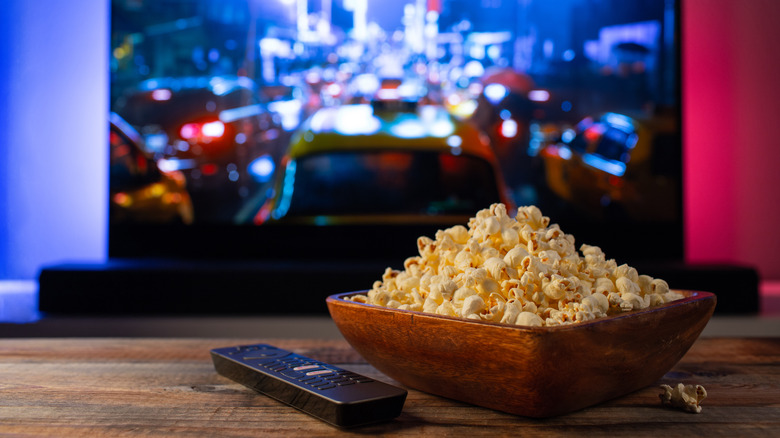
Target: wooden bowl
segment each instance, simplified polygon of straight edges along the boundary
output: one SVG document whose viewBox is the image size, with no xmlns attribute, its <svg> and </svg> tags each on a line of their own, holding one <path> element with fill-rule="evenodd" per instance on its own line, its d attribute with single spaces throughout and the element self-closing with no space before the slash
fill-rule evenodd
<svg viewBox="0 0 780 438">
<path fill-rule="evenodd" d="M 649 309 L 612 316 L 578 324 L 550 327 L 528 327 L 470 320 L 388 308 L 348 301 L 344 297 L 367 292 L 362 291 L 332 295 L 326 301 L 332 318 L 347 341 L 375 368 L 407 387 L 496 410 L 529 417 L 550 417 L 575 411 L 624 395 L 653 384 L 674 366 L 690 348 L 705 327 L 715 308 L 716 296 L 709 292 L 679 291 L 686 298 Z"/>
</svg>

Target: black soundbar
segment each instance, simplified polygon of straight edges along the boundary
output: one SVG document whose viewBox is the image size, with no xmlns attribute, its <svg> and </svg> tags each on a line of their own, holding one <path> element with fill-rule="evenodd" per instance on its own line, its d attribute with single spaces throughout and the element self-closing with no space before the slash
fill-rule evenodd
<svg viewBox="0 0 780 438">
<path fill-rule="evenodd" d="M 334 293 L 370 289 L 374 281 L 380 280 L 388 263 L 375 260 L 344 260 L 310 261 L 291 260 L 267 261 L 178 261 L 165 260 L 118 260 L 97 264 L 64 264 L 43 268 L 39 277 L 39 310 L 44 313 L 61 314 L 327 314 L 325 298 Z M 759 312 L 759 276 L 754 268 L 723 264 L 652 263 L 634 265 L 640 273 L 666 280 L 672 288 L 714 292 L 719 299 L 715 314 L 746 314 Z M 403 266 L 391 266 L 399 270 Z"/>
</svg>

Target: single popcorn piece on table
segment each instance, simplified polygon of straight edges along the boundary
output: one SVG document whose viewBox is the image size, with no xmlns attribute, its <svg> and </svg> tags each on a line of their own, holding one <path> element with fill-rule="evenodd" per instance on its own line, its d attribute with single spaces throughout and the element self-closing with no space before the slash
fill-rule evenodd
<svg viewBox="0 0 780 438">
<path fill-rule="evenodd" d="M 403 271 L 387 268 L 380 281 L 376 281 L 369 293 L 352 296 L 353 301 L 387 307 L 479 320 L 526 326 L 551 326 L 584 322 L 611 314 L 643 309 L 683 298 L 681 294 L 671 291 L 666 281 L 639 274 L 635 268 L 609 260 L 598 246 L 582 245 L 578 253 L 573 236 L 565 233 L 535 206 L 520 207 L 514 216 L 510 216 L 504 204 L 497 203 L 478 212 L 468 223 L 437 231 L 434 239 L 422 235 L 417 242 L 419 255 L 405 259 Z"/>
<path fill-rule="evenodd" d="M 702 401 L 706 398 L 707 393 L 704 387 L 700 385 L 686 385 L 679 383 L 673 388 L 668 385 L 660 385 L 665 392 L 659 396 L 663 405 L 684 410 L 693 413 L 700 413 L 702 409 L 700 405 Z"/>
</svg>

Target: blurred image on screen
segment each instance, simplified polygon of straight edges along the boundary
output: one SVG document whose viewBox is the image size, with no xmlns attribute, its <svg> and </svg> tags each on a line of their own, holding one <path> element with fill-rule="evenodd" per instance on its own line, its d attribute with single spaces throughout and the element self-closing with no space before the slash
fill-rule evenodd
<svg viewBox="0 0 780 438">
<path fill-rule="evenodd" d="M 460 223 L 494 201 L 516 206 L 534 204 L 569 232 L 608 225 L 631 231 L 653 223 L 676 228 L 681 222 L 681 165 L 678 36 L 679 5 L 669 0 L 186 0 L 113 0 L 111 7 L 111 107 L 122 139 L 135 144 L 156 171 L 130 182 L 111 172 L 111 224 L 147 224 L 161 222 L 189 227 L 210 224 L 265 228 L 270 223 L 323 225 L 345 223 Z"/>
</svg>

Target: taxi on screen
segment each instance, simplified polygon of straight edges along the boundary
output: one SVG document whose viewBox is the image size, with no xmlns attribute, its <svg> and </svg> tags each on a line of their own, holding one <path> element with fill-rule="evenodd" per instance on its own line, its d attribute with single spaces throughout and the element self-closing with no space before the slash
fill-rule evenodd
<svg viewBox="0 0 780 438">
<path fill-rule="evenodd" d="M 414 101 L 391 100 L 321 109 L 307 120 L 293 138 L 285 156 L 272 194 L 261 207 L 253 219 L 256 224 L 278 222 L 322 225 L 347 224 L 465 224 L 474 213 L 498 201 L 513 206 L 489 142 L 473 125 L 457 120 L 440 105 L 417 105 Z"/>
</svg>

